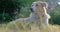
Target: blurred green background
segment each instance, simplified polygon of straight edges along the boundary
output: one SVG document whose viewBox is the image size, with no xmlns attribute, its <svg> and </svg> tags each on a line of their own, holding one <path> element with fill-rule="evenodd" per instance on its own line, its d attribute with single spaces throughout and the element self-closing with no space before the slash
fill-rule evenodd
<svg viewBox="0 0 60 32">
<path fill-rule="evenodd" d="M 37 0 L 0 0 L 0 24 L 7 23 L 16 19 L 25 17 L 29 17 L 29 16 L 31 12 L 30 11 L 30 7 L 32 3 L 32 2 L 37 1 L 39 1 Z M 60 0 L 39 0 L 40 1 L 46 1 L 49 5 L 48 9 L 47 10 L 48 12 L 51 16 L 51 18 L 49 22 L 51 24 L 56 24 L 60 25 L 60 3 L 59 5 L 60 1 Z"/>
</svg>

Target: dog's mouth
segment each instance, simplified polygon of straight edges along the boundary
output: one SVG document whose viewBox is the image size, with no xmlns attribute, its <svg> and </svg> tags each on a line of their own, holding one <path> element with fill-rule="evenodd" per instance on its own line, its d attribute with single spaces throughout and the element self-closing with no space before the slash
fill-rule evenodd
<svg viewBox="0 0 60 32">
<path fill-rule="evenodd" d="M 30 8 L 31 12 L 34 12 L 32 8 Z"/>
</svg>

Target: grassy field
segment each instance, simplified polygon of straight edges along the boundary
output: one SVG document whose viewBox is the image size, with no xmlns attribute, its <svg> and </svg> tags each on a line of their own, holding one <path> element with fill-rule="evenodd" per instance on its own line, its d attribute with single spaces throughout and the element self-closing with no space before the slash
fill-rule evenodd
<svg viewBox="0 0 60 32">
<path fill-rule="evenodd" d="M 3 26 L 0 26 L 0 32 L 6 32 L 6 31 L 9 31 L 10 28 L 13 28 L 14 31 L 16 32 L 19 32 L 20 31 L 20 32 L 48 32 L 49 29 L 49 32 L 60 32 L 60 26 L 59 25 L 51 25 L 50 23 L 49 26 L 47 27 L 47 26 L 44 25 L 43 28 L 41 28 L 39 29 L 39 26 L 35 25 L 35 24 L 29 24 L 29 23 L 25 23 L 24 25 L 21 25 L 21 23 L 20 23 L 20 27 L 17 22 L 18 28 L 17 30 L 15 30 L 17 28 L 13 25 L 9 24 L 9 26 L 3 24 Z M 8 28 L 8 29 L 5 29 Z M 48 27 L 50 27 L 48 28 Z M 19 30 L 18 30 L 19 29 Z"/>
</svg>

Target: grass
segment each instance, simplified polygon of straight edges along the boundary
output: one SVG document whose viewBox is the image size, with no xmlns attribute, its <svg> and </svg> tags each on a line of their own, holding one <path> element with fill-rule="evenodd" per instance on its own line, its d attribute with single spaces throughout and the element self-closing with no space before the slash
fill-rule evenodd
<svg viewBox="0 0 60 32">
<path fill-rule="evenodd" d="M 49 30 L 49 32 L 60 32 L 60 26 L 59 25 L 51 25 L 50 23 L 48 27 L 44 25 L 39 29 L 39 26 L 35 25 L 35 24 L 32 24 L 28 22 L 28 23 L 23 23 L 23 22 L 20 22 L 20 23 L 18 22 L 16 23 L 17 27 L 12 23 L 11 24 L 8 24 L 8 26 L 7 25 L 0 26 L 0 32 L 6 32 L 6 31 L 9 31 L 10 32 L 9 30 L 11 29 L 11 30 L 14 30 L 15 32 L 19 32 L 20 31 L 20 32 L 48 32 L 48 30 Z M 7 27 L 7 30 L 6 30 Z M 49 29 L 50 29 L 50 30 Z"/>
<path fill-rule="evenodd" d="M 6 25 L 5 24 L 1 24 L 0 27 L 0 32 L 5 32 L 6 30 Z"/>
</svg>

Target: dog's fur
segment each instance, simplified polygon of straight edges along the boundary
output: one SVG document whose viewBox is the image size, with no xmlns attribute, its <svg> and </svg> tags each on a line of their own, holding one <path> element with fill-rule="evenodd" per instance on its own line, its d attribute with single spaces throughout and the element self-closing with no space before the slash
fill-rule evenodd
<svg viewBox="0 0 60 32">
<path fill-rule="evenodd" d="M 21 18 L 11 22 L 20 22 L 18 21 L 29 22 L 27 21 L 32 22 L 40 22 L 40 16 L 38 15 L 41 15 L 43 19 L 42 19 L 45 24 L 48 24 L 48 20 L 50 17 L 51 16 L 47 13 L 46 9 L 48 5 L 46 2 L 38 1 L 34 2 L 33 2 L 31 6 L 32 11 L 29 17 L 27 18 Z"/>
<path fill-rule="evenodd" d="M 45 2 L 40 1 L 34 2 L 33 3 L 31 7 L 33 12 L 37 14 L 37 17 L 40 17 L 38 16 L 39 14 L 41 17 L 42 15 L 42 23 L 48 25 L 48 20 L 50 19 L 50 15 L 47 13 L 46 9 L 48 6 L 49 5 Z"/>
<path fill-rule="evenodd" d="M 8 24 L 12 24 L 18 22 L 28 22 L 35 23 L 39 25 L 40 23 L 40 16 L 39 15 L 43 16 L 42 17 L 42 23 L 47 25 L 48 24 L 48 20 L 50 17 L 46 10 L 47 6 L 48 6 L 46 2 L 36 1 L 38 2 L 33 2 L 31 6 L 31 13 L 29 17 L 27 18 L 21 18 L 11 22 Z"/>
</svg>

